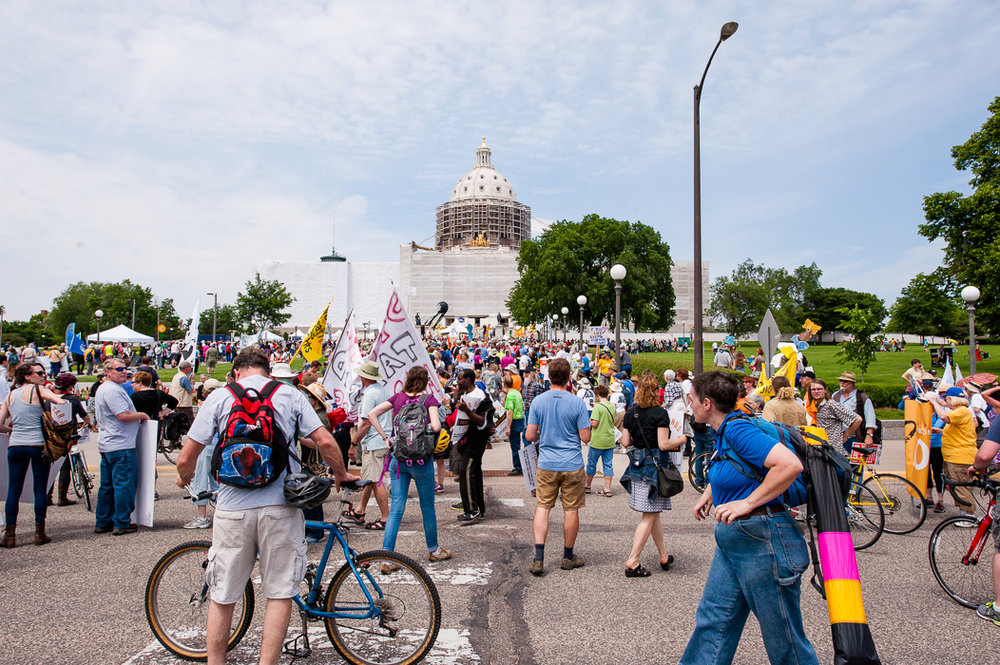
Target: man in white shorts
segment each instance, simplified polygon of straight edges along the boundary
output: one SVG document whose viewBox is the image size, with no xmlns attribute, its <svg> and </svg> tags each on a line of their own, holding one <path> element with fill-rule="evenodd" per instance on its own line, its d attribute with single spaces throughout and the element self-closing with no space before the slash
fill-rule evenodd
<svg viewBox="0 0 1000 665">
<path fill-rule="evenodd" d="M 287 630 L 294 596 L 299 592 L 306 565 L 306 547 L 303 511 L 286 503 L 283 490 L 286 471 L 276 480 L 265 487 L 250 489 L 221 485 L 218 493 L 212 543 L 206 574 L 210 589 L 207 636 L 208 664 L 217 665 L 225 663 L 227 641 L 230 634 L 234 606 L 241 596 L 259 555 L 261 588 L 267 598 L 259 663 L 277 663 Z M 277 426 L 290 446 L 294 446 L 296 431 L 306 433 L 305 438 L 317 448 L 330 468 L 338 489 L 341 482 L 358 479 L 346 471 L 341 453 L 330 432 L 324 428 L 303 392 L 282 384 L 271 396 Z M 186 487 L 193 478 L 198 456 L 216 432 L 223 432 L 235 397 L 229 390 L 215 390 L 203 404 L 190 429 L 177 463 L 179 487 Z M 267 356 L 256 347 L 241 351 L 232 367 L 239 386 L 261 390 L 269 381 L 270 364 Z M 295 460 L 289 459 L 290 472 L 298 472 L 299 466 Z"/>
<path fill-rule="evenodd" d="M 351 517 L 361 523 L 365 523 L 365 515 L 368 503 L 373 493 L 381 514 L 379 519 L 365 525 L 366 530 L 383 530 L 389 513 L 389 502 L 385 484 L 379 484 L 385 467 L 388 447 L 384 440 L 371 426 L 367 416 L 375 407 L 390 399 L 391 394 L 380 382 L 385 379 L 379 372 L 378 364 L 373 361 L 367 360 L 353 370 L 360 378 L 364 387 L 358 413 L 358 426 L 352 438 L 352 446 L 349 454 L 353 457 L 355 447 L 360 444 L 362 451 L 362 480 L 372 480 L 372 484 L 364 487 L 360 495 L 358 508 L 351 507 Z M 392 410 L 379 416 L 379 421 L 383 429 L 388 432 L 392 430 Z"/>
</svg>

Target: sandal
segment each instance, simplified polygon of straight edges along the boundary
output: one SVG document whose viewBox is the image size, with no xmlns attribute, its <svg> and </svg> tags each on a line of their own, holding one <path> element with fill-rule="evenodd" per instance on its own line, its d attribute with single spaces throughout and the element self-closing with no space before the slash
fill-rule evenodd
<svg viewBox="0 0 1000 665">
<path fill-rule="evenodd" d="M 613 496 L 612 492 L 610 491 L 598 491 L 595 493 L 599 496 L 609 497 Z"/>
<path fill-rule="evenodd" d="M 361 524 L 365 524 L 365 514 L 361 513 L 360 514 L 355 512 L 350 506 L 342 512 L 342 516 Z"/>
<path fill-rule="evenodd" d="M 648 577 L 652 574 L 640 564 L 633 568 L 625 567 L 625 577 L 630 578 Z"/>
<path fill-rule="evenodd" d="M 586 495 L 587 494 L 591 494 L 591 488 L 589 487 L 585 487 L 584 491 Z"/>
<path fill-rule="evenodd" d="M 380 531 L 385 530 L 385 524 L 380 517 L 379 519 L 367 524 L 364 528 L 367 530 Z"/>
<path fill-rule="evenodd" d="M 669 571 L 671 566 L 674 562 L 674 556 L 669 554 L 666 562 L 662 562 L 660 563 L 662 571 Z"/>
</svg>

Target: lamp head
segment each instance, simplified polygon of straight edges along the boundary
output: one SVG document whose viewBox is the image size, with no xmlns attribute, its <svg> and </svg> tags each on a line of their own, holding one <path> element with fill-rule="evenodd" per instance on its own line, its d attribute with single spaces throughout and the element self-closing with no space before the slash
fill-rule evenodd
<svg viewBox="0 0 1000 665">
<path fill-rule="evenodd" d="M 737 31 L 738 27 L 738 22 L 731 21 L 724 24 L 721 29 L 720 37 L 720 41 L 724 41 L 733 35 Z"/>
<path fill-rule="evenodd" d="M 561 311 L 564 316 L 568 314 L 569 310 L 567 306 L 566 308 L 565 306 L 561 308 Z"/>
<path fill-rule="evenodd" d="M 582 307 L 586 305 L 588 301 L 587 297 L 585 295 L 582 295 L 578 296 L 577 301 L 578 305 Z"/>
<path fill-rule="evenodd" d="M 95 317 L 99 319 L 103 317 L 104 312 L 99 309 L 94 312 Z"/>
<path fill-rule="evenodd" d="M 962 289 L 961 295 L 962 299 L 968 303 L 972 303 L 978 300 L 981 294 L 980 290 L 977 287 L 969 285 Z"/>
<path fill-rule="evenodd" d="M 623 280 L 626 276 L 627 272 L 626 268 L 621 264 L 616 264 L 611 267 L 610 271 L 610 275 L 614 280 L 619 281 Z"/>
</svg>

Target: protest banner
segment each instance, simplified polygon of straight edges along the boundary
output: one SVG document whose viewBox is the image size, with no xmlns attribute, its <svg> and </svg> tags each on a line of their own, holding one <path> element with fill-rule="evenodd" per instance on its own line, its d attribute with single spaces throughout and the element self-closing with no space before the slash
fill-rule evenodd
<svg viewBox="0 0 1000 665">
<path fill-rule="evenodd" d="M 428 391 L 440 402 L 444 400 L 445 394 L 437 378 L 436 372 L 418 331 L 410 319 L 399 297 L 397 290 L 394 286 L 387 308 L 385 318 L 377 339 L 369 355 L 378 365 L 386 387 L 393 394 L 401 391 L 405 383 L 406 374 L 411 367 L 421 365 L 427 369 L 429 378 Z"/>
<path fill-rule="evenodd" d="M 184 339 L 182 352 L 181 356 L 183 361 L 190 362 L 193 367 L 196 363 L 198 342 L 198 330 L 200 319 L 200 298 L 197 298 L 192 313 L 189 326 Z"/>
<path fill-rule="evenodd" d="M 328 360 L 322 384 L 337 406 L 343 408 L 351 422 L 356 422 L 363 389 L 361 379 L 353 370 L 361 365 L 363 359 L 358 342 L 355 317 L 353 309 L 348 316 L 337 342 Z"/>
<path fill-rule="evenodd" d="M 931 403 L 909 399 L 904 401 L 904 433 L 906 476 L 917 488 L 927 488 L 930 442 L 930 434 L 933 408 Z M 912 495 L 912 490 L 908 489 Z"/>
<path fill-rule="evenodd" d="M 142 526 L 152 527 L 155 501 L 156 450 L 157 446 L 158 421 L 148 420 L 140 425 L 139 433 L 136 441 L 137 469 L 135 508 L 131 517 L 132 522 Z"/>
<path fill-rule="evenodd" d="M 332 298 L 314 323 L 298 348 L 292 358 L 301 354 L 307 363 L 313 362 L 322 358 L 322 349 L 327 322 L 327 318 L 329 306 L 332 302 Z"/>
<path fill-rule="evenodd" d="M 522 446 L 518 453 L 521 464 L 521 467 L 526 488 L 529 493 L 536 489 L 536 478 L 538 454 L 538 443 L 529 443 L 525 442 Z"/>
</svg>

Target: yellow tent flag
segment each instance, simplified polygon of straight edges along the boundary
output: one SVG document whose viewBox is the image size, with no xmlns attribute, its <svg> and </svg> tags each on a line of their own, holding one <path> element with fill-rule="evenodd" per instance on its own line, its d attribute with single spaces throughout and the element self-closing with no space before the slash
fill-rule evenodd
<svg viewBox="0 0 1000 665">
<path fill-rule="evenodd" d="M 802 327 L 813 335 L 817 335 L 822 328 L 818 325 L 813 322 L 807 318 Z"/>
<path fill-rule="evenodd" d="M 323 358 L 323 343 L 326 326 L 328 310 L 331 299 L 304 339 L 298 351 L 308 363 Z"/>
</svg>

